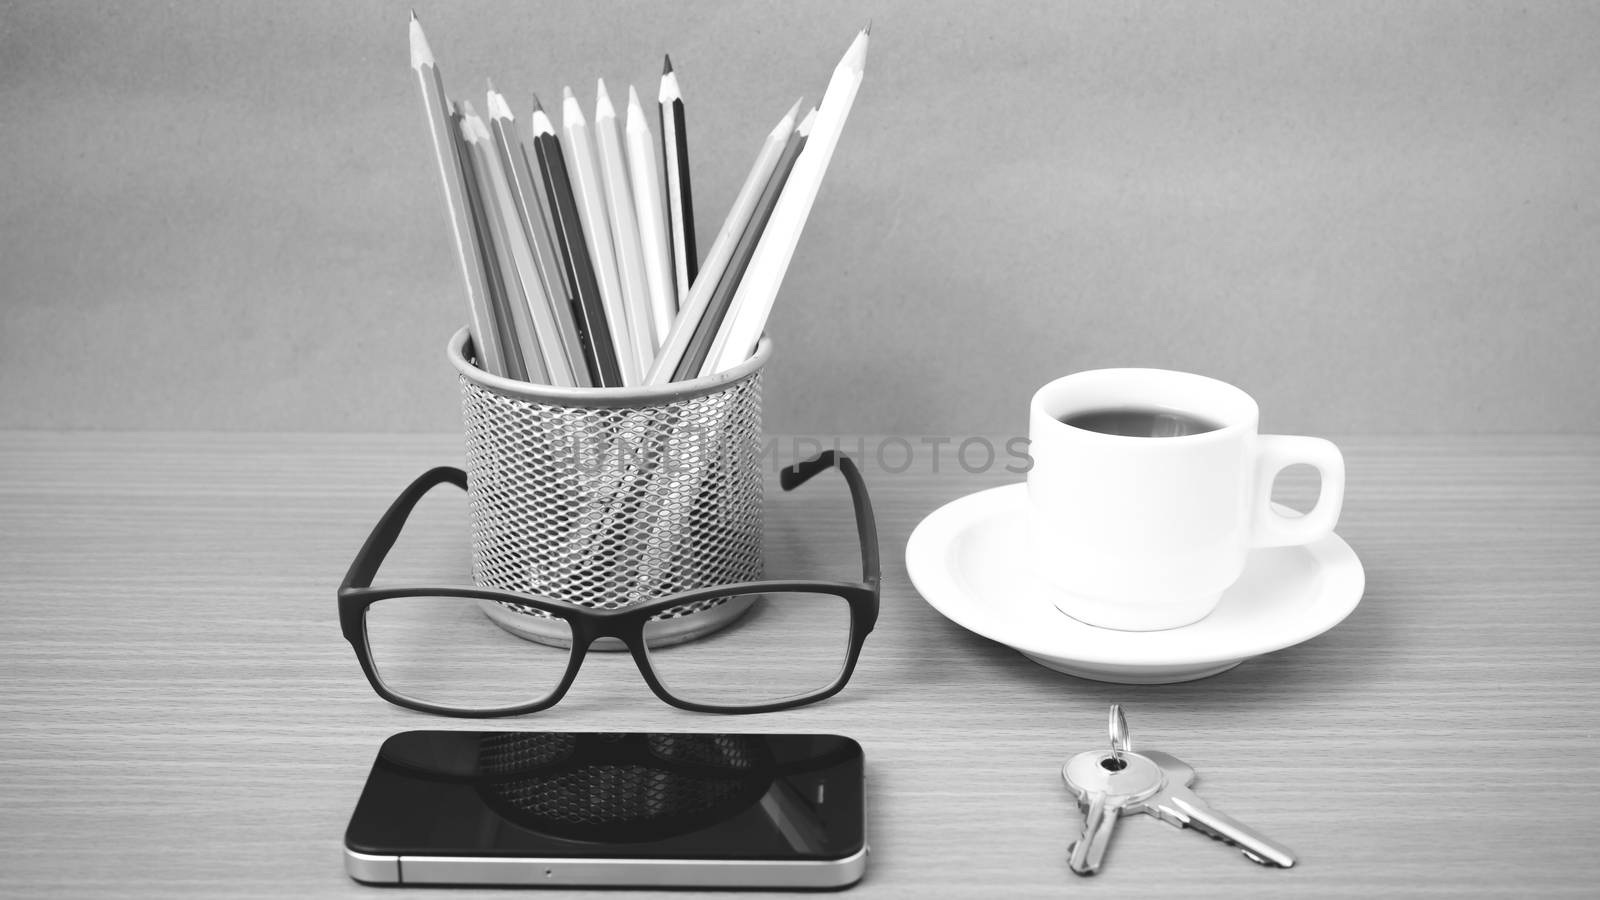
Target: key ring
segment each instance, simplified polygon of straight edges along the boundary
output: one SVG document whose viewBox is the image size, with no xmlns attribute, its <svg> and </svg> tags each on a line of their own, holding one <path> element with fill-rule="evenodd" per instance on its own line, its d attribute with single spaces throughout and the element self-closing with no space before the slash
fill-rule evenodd
<svg viewBox="0 0 1600 900">
<path fill-rule="evenodd" d="M 1132 745 L 1125 717 L 1119 704 L 1114 703 L 1110 706 L 1108 727 L 1112 756 L 1120 770 L 1124 762 L 1122 755 L 1128 752 L 1132 752 Z"/>
</svg>

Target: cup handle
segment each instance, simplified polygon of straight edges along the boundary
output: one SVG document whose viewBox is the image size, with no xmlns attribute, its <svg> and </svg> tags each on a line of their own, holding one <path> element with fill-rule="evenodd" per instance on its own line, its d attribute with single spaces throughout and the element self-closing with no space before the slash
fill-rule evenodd
<svg viewBox="0 0 1600 900">
<path fill-rule="evenodd" d="M 1253 533 L 1253 547 L 1268 547 L 1304 545 L 1332 533 L 1341 512 L 1345 483 L 1345 469 L 1342 454 L 1334 444 L 1324 439 L 1304 436 L 1260 435 L 1258 439 L 1256 467 L 1256 504 Z M 1315 506 L 1302 517 L 1285 517 L 1272 507 L 1271 499 L 1274 482 L 1282 469 L 1295 464 L 1308 464 L 1320 471 L 1320 491 Z"/>
</svg>

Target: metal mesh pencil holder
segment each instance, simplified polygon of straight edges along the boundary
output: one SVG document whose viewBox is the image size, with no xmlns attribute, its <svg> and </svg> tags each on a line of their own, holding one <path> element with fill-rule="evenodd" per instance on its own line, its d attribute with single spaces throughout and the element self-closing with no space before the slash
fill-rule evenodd
<svg viewBox="0 0 1600 900">
<path fill-rule="evenodd" d="M 475 366 L 469 332 L 463 327 L 449 342 L 448 355 L 459 374 L 465 435 L 474 581 L 478 586 L 527 593 L 595 609 L 617 609 L 679 591 L 762 579 L 761 374 L 772 350 L 764 338 L 750 359 L 725 373 L 661 386 L 626 388 L 562 388 L 530 384 L 492 375 Z M 692 639 L 733 622 L 752 601 L 716 599 L 674 608 L 661 616 L 669 621 L 652 631 L 662 643 Z M 484 610 L 498 625 L 524 638 L 561 646 L 570 641 L 568 629 L 531 607 L 484 601 Z"/>
</svg>

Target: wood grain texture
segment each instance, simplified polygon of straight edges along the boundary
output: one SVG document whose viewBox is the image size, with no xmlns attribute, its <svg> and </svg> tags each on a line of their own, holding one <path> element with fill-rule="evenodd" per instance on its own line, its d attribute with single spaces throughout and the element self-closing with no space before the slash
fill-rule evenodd
<svg viewBox="0 0 1600 900">
<path fill-rule="evenodd" d="M 856 896 L 1202 896 L 1586 895 L 1600 879 L 1600 763 L 1593 746 L 1600 729 L 1600 437 L 1345 438 L 1350 482 L 1341 531 L 1367 566 L 1367 598 L 1339 629 L 1200 683 L 1150 687 L 1099 685 L 1050 672 L 939 617 L 907 583 L 902 552 L 911 527 L 941 502 L 1018 476 L 965 473 L 947 453 L 937 474 L 926 457 L 900 475 L 864 459 L 885 555 L 884 609 L 853 683 L 836 699 L 804 710 L 737 719 L 678 712 L 654 699 L 627 659 L 593 654 L 566 700 L 548 712 L 504 722 L 506 728 L 834 731 L 857 737 L 868 752 L 870 867 Z M 479 726 L 395 709 L 371 694 L 337 628 L 333 590 L 360 541 L 395 493 L 426 466 L 461 459 L 456 436 L 0 433 L 0 580 L 6 598 L 0 648 L 0 896 L 376 896 L 343 875 L 341 833 L 379 741 L 398 729 Z M 1080 880 L 1067 873 L 1065 848 L 1081 821 L 1057 774 L 1069 754 L 1100 744 L 1107 702 L 1124 703 L 1138 744 L 1171 751 L 1198 767 L 1202 796 L 1300 852 L 1301 866 L 1285 872 L 1255 867 L 1224 846 L 1143 818 L 1123 823 L 1101 877 Z M 769 574 L 849 573 L 855 554 L 845 490 L 821 484 L 767 498 Z M 384 578 L 466 578 L 465 502 L 458 495 L 427 500 Z"/>
</svg>

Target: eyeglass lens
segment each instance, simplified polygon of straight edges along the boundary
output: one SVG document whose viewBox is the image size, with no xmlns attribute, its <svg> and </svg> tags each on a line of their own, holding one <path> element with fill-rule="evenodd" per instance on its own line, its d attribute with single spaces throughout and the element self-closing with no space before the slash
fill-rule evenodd
<svg viewBox="0 0 1600 900">
<path fill-rule="evenodd" d="M 387 598 L 369 606 L 365 620 L 368 649 L 378 677 L 390 691 L 410 700 L 466 711 L 485 711 L 530 704 L 546 699 L 560 684 L 571 657 L 571 630 L 565 619 L 538 615 L 539 630 L 552 644 L 522 639 L 496 624 L 484 607 L 493 607 L 498 615 L 503 608 L 492 601 L 446 596 Z"/>
<path fill-rule="evenodd" d="M 849 654 L 852 618 L 848 600 L 832 594 L 803 592 L 769 592 L 729 597 L 728 602 L 749 605 L 741 618 L 719 631 L 690 640 L 673 642 L 666 620 L 653 619 L 644 627 L 644 640 L 652 669 L 669 694 L 682 700 L 707 706 L 734 707 L 766 705 L 820 692 L 838 682 Z"/>
</svg>

